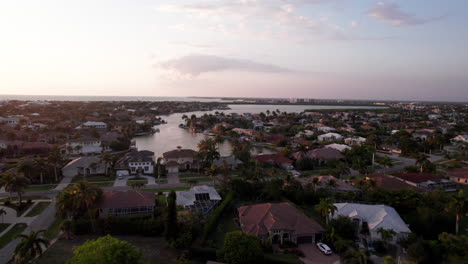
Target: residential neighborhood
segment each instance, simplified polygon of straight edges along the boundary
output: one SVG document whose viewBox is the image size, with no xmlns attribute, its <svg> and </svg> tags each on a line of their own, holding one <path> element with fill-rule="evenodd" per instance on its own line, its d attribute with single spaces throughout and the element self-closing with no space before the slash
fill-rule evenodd
<svg viewBox="0 0 468 264">
<path fill-rule="evenodd" d="M 463 104 L 439 104 L 387 103 L 384 108 L 307 110 L 293 112 L 279 111 L 280 105 L 264 106 L 262 111 L 234 112 L 235 104 L 181 102 L 66 102 L 52 101 L 46 104 L 31 104 L 19 101 L 7 101 L 0 105 L 0 217 L 0 263 L 67 263 L 87 240 L 122 239 L 149 263 L 461 263 L 468 258 L 468 221 L 467 210 L 468 154 L 466 136 L 468 132 L 468 106 Z M 24 236 L 41 239 L 41 254 L 29 255 L 18 249 Z M 160 139 L 164 144 L 150 144 L 154 138 L 179 135 L 180 141 Z"/>
</svg>

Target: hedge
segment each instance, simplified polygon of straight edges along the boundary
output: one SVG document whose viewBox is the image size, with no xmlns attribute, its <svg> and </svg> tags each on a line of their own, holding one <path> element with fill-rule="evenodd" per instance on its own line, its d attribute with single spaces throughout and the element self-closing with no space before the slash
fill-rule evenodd
<svg viewBox="0 0 468 264">
<path fill-rule="evenodd" d="M 229 192 L 223 201 L 212 213 L 208 219 L 207 223 L 205 224 L 202 236 L 202 242 L 204 243 L 209 234 L 211 233 L 216 226 L 219 219 L 226 208 L 230 205 L 233 200 L 234 195 L 233 192 Z"/>
<path fill-rule="evenodd" d="M 96 233 L 116 235 L 132 235 L 155 236 L 162 234 L 164 230 L 164 224 L 161 218 L 153 218 L 149 216 L 118 217 L 110 216 L 109 217 L 101 218 L 96 221 Z M 72 222 L 73 232 L 77 235 L 91 233 L 93 233 L 91 222 L 87 219 L 79 219 Z"/>
</svg>

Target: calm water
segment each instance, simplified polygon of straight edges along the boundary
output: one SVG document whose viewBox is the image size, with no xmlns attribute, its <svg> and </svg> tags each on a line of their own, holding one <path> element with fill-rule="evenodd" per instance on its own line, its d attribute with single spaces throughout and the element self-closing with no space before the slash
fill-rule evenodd
<svg viewBox="0 0 468 264">
<path fill-rule="evenodd" d="M 196 150 L 198 142 L 208 136 L 206 136 L 200 133 L 191 133 L 184 129 L 179 128 L 178 125 L 183 123 L 182 117 L 185 113 L 189 117 L 193 114 L 200 116 L 206 113 L 209 114 L 213 114 L 217 111 L 198 111 L 196 112 L 171 114 L 171 115 L 161 117 L 168 122 L 167 123 L 156 127 L 160 129 L 160 133 L 156 133 L 152 135 L 136 137 L 135 139 L 136 145 L 139 150 L 149 150 L 155 152 L 156 157 L 161 157 L 163 153 L 174 149 L 178 146 Z M 231 109 L 217 112 L 232 113 L 255 113 L 266 112 L 266 110 L 272 111 L 278 109 L 282 112 L 301 112 L 307 109 L 373 109 L 377 107 L 342 106 L 298 105 L 229 105 Z M 223 157 L 231 154 L 231 147 L 228 141 L 226 141 L 220 145 L 219 151 Z M 267 148 L 255 148 L 252 154 L 263 153 L 271 153 L 271 150 Z"/>
</svg>

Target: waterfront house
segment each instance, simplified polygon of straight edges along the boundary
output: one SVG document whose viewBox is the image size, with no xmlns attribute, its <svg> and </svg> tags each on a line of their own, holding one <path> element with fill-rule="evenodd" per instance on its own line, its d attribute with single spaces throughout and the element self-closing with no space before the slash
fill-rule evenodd
<svg viewBox="0 0 468 264">
<path fill-rule="evenodd" d="M 154 158 L 154 152 L 145 150 L 143 151 L 134 151 L 126 153 L 124 157 L 123 157 L 117 161 L 115 167 L 116 171 L 127 171 L 131 175 L 144 174 L 148 175 L 152 175 L 154 172 L 155 163 Z M 124 172 L 122 175 L 128 174 Z"/>
<path fill-rule="evenodd" d="M 195 159 L 196 151 L 189 149 L 182 149 L 179 145 L 176 150 L 174 150 L 163 153 L 164 164 L 169 173 L 173 173 L 177 172 L 186 170 L 197 169 L 199 165 L 198 161 Z"/>
<path fill-rule="evenodd" d="M 320 224 L 308 217 L 293 205 L 285 202 L 283 203 L 267 203 L 242 206 L 237 209 L 239 223 L 243 232 L 257 236 L 262 240 L 271 239 L 273 244 L 281 244 L 288 241 L 298 244 L 313 243 L 320 240 L 322 234 L 325 230 Z"/>
</svg>

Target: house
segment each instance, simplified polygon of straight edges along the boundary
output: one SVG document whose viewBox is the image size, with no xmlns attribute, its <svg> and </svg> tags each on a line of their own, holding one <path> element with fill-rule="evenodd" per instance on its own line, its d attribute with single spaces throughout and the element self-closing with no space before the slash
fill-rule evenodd
<svg viewBox="0 0 468 264">
<path fill-rule="evenodd" d="M 253 136 L 255 131 L 252 129 L 235 128 L 234 127 L 231 131 L 235 132 L 240 135 L 242 135 Z"/>
<path fill-rule="evenodd" d="M 143 174 L 152 175 L 154 172 L 155 161 L 154 160 L 154 152 L 145 150 L 143 151 L 134 151 L 126 153 L 124 157 L 123 157 L 117 161 L 115 167 L 116 171 L 128 171 L 130 175 L 135 175 L 140 173 Z M 120 173 L 121 175 L 125 175 L 127 173 Z"/>
<path fill-rule="evenodd" d="M 169 173 L 179 172 L 179 170 L 189 170 L 198 168 L 199 165 L 195 158 L 197 152 L 193 150 L 189 149 L 182 149 L 179 145 L 176 150 L 174 150 L 163 153 L 164 164 Z"/>
<path fill-rule="evenodd" d="M 258 120 L 252 120 L 253 128 L 253 130 L 258 131 L 259 131 L 263 130 L 264 124 L 262 121 Z"/>
<path fill-rule="evenodd" d="M 413 132 L 412 137 L 417 140 L 421 141 L 425 141 L 429 138 L 433 136 L 433 130 L 429 129 L 420 129 L 422 130 L 417 130 Z"/>
<path fill-rule="evenodd" d="M 243 162 L 233 156 L 223 156 L 225 157 L 220 157 L 220 158 L 213 161 L 213 164 L 218 167 L 220 167 L 224 166 L 225 161 L 227 165 L 230 170 L 233 170 L 238 168 L 238 166 L 243 164 Z"/>
<path fill-rule="evenodd" d="M 292 154 L 295 159 L 300 159 L 305 157 L 318 160 L 320 162 L 326 162 L 336 160 L 344 159 L 344 155 L 339 151 L 333 148 L 329 148 L 323 147 L 324 148 L 319 148 L 308 151 L 305 154 L 298 152 Z"/>
<path fill-rule="evenodd" d="M 462 184 L 468 185 L 468 168 L 455 168 L 453 169 L 449 169 L 447 173 L 447 175 L 451 181 L 453 181 Z"/>
<path fill-rule="evenodd" d="M 332 141 L 336 140 L 338 141 L 344 139 L 342 138 L 344 137 L 337 133 L 328 133 L 320 135 L 317 137 L 318 141 Z"/>
<path fill-rule="evenodd" d="M 290 241 L 297 244 L 309 243 L 313 243 L 320 240 L 322 234 L 325 230 L 320 224 L 309 218 L 292 204 L 284 202 L 285 203 L 267 203 L 242 206 L 237 209 L 239 223 L 243 232 L 257 236 L 262 240 L 271 239 L 272 243 L 277 244 L 281 244 L 286 241 Z"/>
<path fill-rule="evenodd" d="M 336 131 L 336 129 L 332 127 L 324 126 L 320 126 L 322 127 L 318 127 L 317 130 L 323 132 L 327 132 Z"/>
<path fill-rule="evenodd" d="M 309 185 L 307 184 L 312 184 L 314 178 L 318 178 L 316 189 L 324 189 L 331 192 L 339 192 L 343 193 L 350 192 L 359 193 L 362 191 L 349 183 L 343 180 L 337 178 L 333 176 L 314 176 L 316 177 L 300 178 L 296 179 L 304 186 Z M 330 180 L 334 181 L 336 185 L 334 186 L 330 186 L 329 184 Z"/>
<path fill-rule="evenodd" d="M 423 191 L 422 190 L 415 186 L 409 184 L 395 177 L 389 175 L 379 174 L 371 174 L 367 176 L 366 180 L 370 180 L 374 181 L 377 188 L 389 191 L 409 190 L 413 190 L 419 192 Z"/>
<path fill-rule="evenodd" d="M 431 191 L 436 189 L 441 188 L 446 192 L 452 192 L 457 190 L 457 185 L 456 183 L 428 173 L 394 173 L 393 176 L 411 185 L 426 191 Z"/>
<path fill-rule="evenodd" d="M 364 143 L 365 143 L 366 139 L 362 137 L 357 136 L 355 137 L 351 137 L 344 139 L 345 144 L 346 144 L 350 146 L 360 145 Z"/>
<path fill-rule="evenodd" d="M 286 169 L 292 169 L 293 167 L 292 165 L 293 161 L 279 154 L 260 154 L 255 157 L 256 161 L 262 164 L 264 164 L 272 166 L 277 166 Z"/>
<path fill-rule="evenodd" d="M 99 161 L 99 158 L 95 156 L 86 156 L 84 157 L 80 157 L 75 159 L 71 161 L 61 169 L 63 176 L 67 177 L 82 176 L 86 177 L 94 175 L 105 174 L 105 165 Z"/>
<path fill-rule="evenodd" d="M 376 231 L 380 228 L 387 230 L 393 230 L 396 234 L 393 238 L 392 242 L 396 242 L 406 238 L 411 232 L 406 223 L 401 218 L 394 208 L 384 205 L 374 205 L 350 203 L 334 203 L 337 209 L 331 218 L 337 218 L 341 216 L 349 217 L 358 227 L 358 234 L 362 229 L 363 225 L 367 225 L 369 230 L 369 240 L 372 241 L 381 240 L 381 235 Z"/>
<path fill-rule="evenodd" d="M 0 140 L 0 149 L 7 149 L 8 146 L 8 142 L 4 140 Z"/>
<path fill-rule="evenodd" d="M 199 212 L 205 215 L 211 212 L 215 208 L 216 208 L 222 199 L 220 195 L 217 193 L 216 189 L 210 186 L 204 185 L 199 186 L 193 186 L 190 190 L 184 191 L 176 191 L 176 203 L 178 206 L 182 206 L 186 209 L 191 211 L 195 213 Z"/>
<path fill-rule="evenodd" d="M 92 129 L 90 128 L 99 129 L 107 129 L 107 124 L 103 122 L 89 121 L 86 122 L 75 128 L 76 129 Z"/>
<path fill-rule="evenodd" d="M 461 134 L 463 135 L 459 135 L 451 139 L 451 142 L 454 143 L 468 143 L 468 134 Z"/>
<path fill-rule="evenodd" d="M 154 193 L 150 192 L 142 192 L 130 190 L 125 191 L 105 191 L 101 200 L 98 206 L 99 212 L 99 217 L 112 216 L 123 216 L 144 215 L 153 214 L 155 206 L 155 197 Z"/>
<path fill-rule="evenodd" d="M 88 136 L 84 136 L 77 139 L 74 139 L 70 140 L 66 143 L 65 150 L 67 154 L 73 154 L 77 155 L 82 154 L 86 154 L 101 153 L 103 150 L 102 143 L 100 139 L 94 137 Z"/>
<path fill-rule="evenodd" d="M 341 152 L 342 152 L 348 149 L 350 149 L 352 148 L 348 146 L 343 144 L 338 144 L 334 143 L 332 144 L 326 145 L 325 148 L 332 148 L 337 150 Z"/>
<path fill-rule="evenodd" d="M 298 132 L 295 136 L 295 138 L 299 138 L 310 137 L 314 135 L 314 132 L 310 130 L 306 130 Z"/>
<path fill-rule="evenodd" d="M 12 155 L 46 155 L 51 151 L 52 147 L 52 145 L 43 142 L 39 142 L 37 141 L 31 142 L 15 140 L 15 141 L 9 143 L 7 147 L 9 152 L 14 154 Z"/>
</svg>

